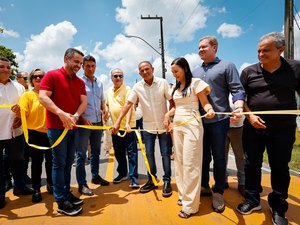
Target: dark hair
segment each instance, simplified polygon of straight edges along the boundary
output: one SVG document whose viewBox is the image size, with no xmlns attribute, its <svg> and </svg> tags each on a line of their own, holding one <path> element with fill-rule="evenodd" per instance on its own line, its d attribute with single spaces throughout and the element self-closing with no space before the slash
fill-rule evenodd
<svg viewBox="0 0 300 225">
<path fill-rule="evenodd" d="M 84 65 L 86 61 L 91 61 L 96 63 L 96 61 L 94 57 L 90 55 L 86 55 L 85 57 L 84 55 L 83 61 L 83 65 Z"/>
<path fill-rule="evenodd" d="M 66 57 L 67 56 L 69 58 L 73 57 L 73 56 L 75 53 L 80 54 L 83 58 L 84 56 L 84 55 L 80 50 L 73 48 L 68 48 L 66 51 L 64 56 Z"/>
<path fill-rule="evenodd" d="M 11 63 L 10 60 L 5 57 L 1 56 L 0 55 L 0 60 L 3 61 L 5 61 Z"/>
<path fill-rule="evenodd" d="M 171 65 L 176 65 L 183 69 L 185 72 L 185 86 L 182 92 L 183 97 L 186 97 L 187 95 L 187 90 L 191 83 L 192 79 L 193 76 L 188 63 L 186 59 L 182 57 L 179 57 L 172 61 Z M 178 81 L 176 81 L 176 84 L 172 93 L 172 97 L 173 96 L 175 91 L 180 88 L 181 83 Z"/>
<path fill-rule="evenodd" d="M 140 65 L 144 63 L 148 64 L 152 67 L 153 67 L 150 61 L 145 60 L 145 61 L 140 62 L 138 65 L 139 68 L 140 66 Z"/>
</svg>

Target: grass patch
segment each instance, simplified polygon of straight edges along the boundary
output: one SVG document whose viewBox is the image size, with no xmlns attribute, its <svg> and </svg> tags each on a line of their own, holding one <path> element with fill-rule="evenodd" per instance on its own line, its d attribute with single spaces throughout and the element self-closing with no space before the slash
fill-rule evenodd
<svg viewBox="0 0 300 225">
<path fill-rule="evenodd" d="M 290 169 L 296 171 L 300 172 L 300 146 L 298 145 L 294 145 L 294 147 L 292 153 L 292 157 L 291 161 L 289 165 Z M 266 151 L 264 153 L 264 162 L 268 163 L 268 159 Z"/>
</svg>

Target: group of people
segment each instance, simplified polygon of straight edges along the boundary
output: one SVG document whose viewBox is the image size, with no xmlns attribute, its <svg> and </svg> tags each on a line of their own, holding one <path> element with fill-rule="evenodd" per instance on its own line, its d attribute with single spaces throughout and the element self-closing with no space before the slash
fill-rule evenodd
<svg viewBox="0 0 300 225">
<path fill-rule="evenodd" d="M 258 63 L 245 68 L 240 76 L 234 64 L 217 57 L 218 42 L 215 36 L 205 36 L 199 40 L 199 56 L 204 62 L 192 72 L 186 59 L 182 57 L 176 59 L 170 64 L 176 83 L 171 88 L 165 79 L 154 76 L 154 69 L 149 61 L 143 61 L 138 64 L 138 70 L 142 79 L 131 88 L 124 84 L 124 73 L 120 68 L 111 69 L 111 78 L 114 86 L 108 90 L 106 100 L 104 96 L 102 83 L 95 77 L 96 61 L 92 55 L 85 56 L 78 50 L 70 47 L 65 53 L 63 67 L 46 73 L 39 69 L 33 70 L 29 77 L 33 90 L 24 93 L 22 86 L 10 80 L 10 62 L 4 58 L 0 58 L 0 77 L 1 93 L 0 104 L 15 104 L 11 109 L 1 109 L 1 123 L 6 128 L 0 133 L 1 159 L 1 169 L 3 165 L 3 148 L 7 152 L 12 164 L 11 169 L 15 184 L 14 193 L 25 194 L 31 193 L 35 202 L 41 201 L 40 188 L 41 164 L 44 152 L 47 160 L 52 160 L 52 165 L 46 163 L 48 191 L 53 193 L 58 205 L 58 212 L 68 215 L 76 215 L 81 212 L 83 200 L 73 195 L 70 191 L 71 166 L 76 155 L 76 173 L 79 194 L 93 195 L 93 191 L 88 187 L 84 165 L 88 143 L 91 147 L 91 162 L 92 184 L 109 185 L 99 174 L 99 160 L 102 130 L 91 130 L 74 126 L 78 124 L 99 126 L 107 121 L 109 112 L 113 123 L 112 130 L 112 141 L 118 166 L 117 170 L 118 174 L 112 182 L 117 184 L 130 178 L 130 188 L 140 188 L 139 193 L 146 193 L 156 188 L 157 171 L 154 153 L 156 139 L 158 137 L 164 173 L 163 197 L 168 197 L 172 195 L 171 179 L 170 138 L 169 132 L 173 132 L 173 143 L 175 151 L 175 175 L 178 194 L 177 204 L 181 207 L 178 216 L 182 218 L 188 218 L 199 211 L 200 196 L 212 195 L 212 207 L 215 212 L 222 213 L 225 209 L 224 190 L 228 185 L 226 172 L 229 141 L 235 153 L 238 173 L 238 189 L 246 200 L 237 206 L 237 212 L 246 215 L 261 209 L 260 201 L 261 185 L 261 169 L 264 151 L 267 150 L 271 172 L 272 191 L 268 198 L 274 224 L 287 224 L 286 212 L 288 208 L 287 198 L 290 179 L 288 166 L 295 138 L 296 115 L 255 115 L 255 111 L 284 110 L 293 110 L 297 109 L 295 93 L 300 91 L 300 61 L 284 59 L 281 55 L 285 47 L 285 39 L 282 33 L 272 32 L 261 37 L 258 44 Z M 48 151 L 34 150 L 32 167 L 36 171 L 32 174 L 34 191 L 26 187 L 22 171 L 24 158 L 17 152 L 23 143 L 22 128 L 16 126 L 21 110 L 26 112 L 29 134 L 29 143 L 45 146 L 53 145 L 66 128 L 66 135 L 59 145 L 52 148 L 52 155 Z M 135 114 L 135 106 L 137 102 L 143 114 L 143 139 L 150 168 L 147 183 L 140 187 L 138 180 L 137 146 L 135 135 L 131 130 L 136 127 Z M 0 208 L 5 206 L 5 196 L 3 174 L 0 169 Z M 214 185 L 210 187 L 209 168 L 213 158 L 213 169 Z M 82 66 L 84 73 L 82 79 L 76 75 Z M 245 116 L 242 113 L 253 111 Z"/>
</svg>

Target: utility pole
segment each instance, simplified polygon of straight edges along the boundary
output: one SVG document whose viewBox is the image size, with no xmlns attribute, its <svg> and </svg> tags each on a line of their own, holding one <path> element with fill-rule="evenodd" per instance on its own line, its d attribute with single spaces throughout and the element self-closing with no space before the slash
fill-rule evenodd
<svg viewBox="0 0 300 225">
<path fill-rule="evenodd" d="M 294 3 L 293 5 L 293 0 L 285 0 L 285 18 L 284 33 L 286 40 L 286 48 L 284 53 L 284 57 L 288 59 L 294 59 L 294 37 L 293 14 L 293 9 Z"/>
<path fill-rule="evenodd" d="M 145 17 L 141 15 L 141 19 L 159 19 L 160 21 L 160 29 L 161 37 L 160 41 L 161 47 L 161 52 L 160 56 L 161 54 L 162 68 L 162 77 L 165 78 L 166 70 L 165 65 L 164 48 L 163 30 L 163 17 L 159 16 L 156 15 L 155 17 L 151 17 L 149 14 L 148 17 Z"/>
</svg>

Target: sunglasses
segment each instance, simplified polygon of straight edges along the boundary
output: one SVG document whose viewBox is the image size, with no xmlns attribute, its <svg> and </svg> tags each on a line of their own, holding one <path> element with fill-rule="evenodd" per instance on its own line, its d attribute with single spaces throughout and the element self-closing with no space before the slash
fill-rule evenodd
<svg viewBox="0 0 300 225">
<path fill-rule="evenodd" d="M 118 78 L 119 76 L 119 78 L 123 78 L 123 75 L 113 75 L 114 78 Z"/>
<path fill-rule="evenodd" d="M 32 77 L 31 75 L 32 79 L 37 79 L 37 78 L 41 79 L 45 76 L 43 75 L 32 75 Z"/>
<path fill-rule="evenodd" d="M 24 79 L 26 82 L 28 79 L 28 77 L 18 76 L 18 78 Z"/>
</svg>

